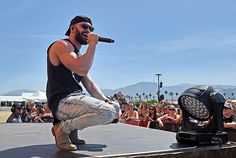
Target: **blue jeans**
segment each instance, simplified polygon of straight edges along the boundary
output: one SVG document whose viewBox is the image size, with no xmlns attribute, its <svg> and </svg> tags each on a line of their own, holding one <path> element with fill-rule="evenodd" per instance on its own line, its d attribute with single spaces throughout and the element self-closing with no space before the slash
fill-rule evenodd
<svg viewBox="0 0 236 158">
<path fill-rule="evenodd" d="M 62 129 L 65 133 L 69 134 L 71 131 L 76 129 L 81 130 L 87 127 L 98 125 L 102 125 L 107 124 L 111 122 L 116 118 L 118 118 L 119 113 L 120 109 L 119 108 L 119 104 L 116 102 L 112 102 L 112 104 L 107 103 L 102 100 L 99 100 L 95 98 L 88 96 L 85 95 L 81 93 L 74 93 L 61 100 L 58 106 L 58 108 L 56 114 L 57 118 L 62 121 L 61 125 Z"/>
</svg>

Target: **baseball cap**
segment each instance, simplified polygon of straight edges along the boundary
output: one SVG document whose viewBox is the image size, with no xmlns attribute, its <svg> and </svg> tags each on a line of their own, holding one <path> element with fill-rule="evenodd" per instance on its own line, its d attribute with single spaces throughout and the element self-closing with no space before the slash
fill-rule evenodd
<svg viewBox="0 0 236 158">
<path fill-rule="evenodd" d="M 92 21 L 89 17 L 85 16 L 75 16 L 71 21 L 68 29 L 65 34 L 67 36 L 71 35 L 70 34 L 70 27 L 75 24 L 78 23 L 83 22 L 87 22 L 91 24 L 92 26 Z"/>
<path fill-rule="evenodd" d="M 228 109 L 232 109 L 232 107 L 230 103 L 225 103 L 224 106 L 224 108 Z"/>
<path fill-rule="evenodd" d="M 41 102 L 35 102 L 35 105 L 38 106 L 42 107 L 43 106 Z"/>
</svg>

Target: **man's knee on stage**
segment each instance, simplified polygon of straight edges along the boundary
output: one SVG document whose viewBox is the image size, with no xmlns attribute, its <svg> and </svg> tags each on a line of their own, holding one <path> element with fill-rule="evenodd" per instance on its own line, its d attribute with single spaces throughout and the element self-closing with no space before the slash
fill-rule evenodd
<svg viewBox="0 0 236 158">
<path fill-rule="evenodd" d="M 103 103 L 105 104 L 101 105 L 100 110 L 100 112 L 102 112 L 103 119 L 104 123 L 109 123 L 111 122 L 116 118 L 117 114 L 117 106 L 113 104 L 107 103 Z"/>
</svg>

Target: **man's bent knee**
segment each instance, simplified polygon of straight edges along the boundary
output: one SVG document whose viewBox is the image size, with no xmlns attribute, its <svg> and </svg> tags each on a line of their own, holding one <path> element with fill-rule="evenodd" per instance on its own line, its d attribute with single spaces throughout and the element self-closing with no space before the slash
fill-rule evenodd
<svg viewBox="0 0 236 158">
<path fill-rule="evenodd" d="M 112 104 L 115 109 L 116 113 L 115 118 L 118 119 L 121 114 L 120 106 L 119 103 L 118 103 L 114 101 L 112 101 Z"/>
<path fill-rule="evenodd" d="M 102 118 L 102 121 L 103 119 L 104 123 L 109 123 L 113 121 L 116 117 L 116 112 L 117 114 L 116 110 L 112 104 L 106 103 L 104 104 L 99 108 L 102 115 L 101 114 Z"/>
</svg>

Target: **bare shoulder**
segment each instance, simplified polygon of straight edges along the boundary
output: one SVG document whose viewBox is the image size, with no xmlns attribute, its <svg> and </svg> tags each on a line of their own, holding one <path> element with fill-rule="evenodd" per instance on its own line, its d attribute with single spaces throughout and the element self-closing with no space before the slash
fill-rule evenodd
<svg viewBox="0 0 236 158">
<path fill-rule="evenodd" d="M 73 46 L 67 41 L 63 40 L 59 40 L 55 42 L 54 43 L 52 46 L 50 51 L 57 53 L 70 51 L 73 50 Z"/>
<path fill-rule="evenodd" d="M 65 54 L 68 52 L 70 52 L 73 48 L 70 43 L 64 40 L 59 40 L 55 42 L 54 42 L 49 51 L 49 57 L 50 61 L 54 66 L 58 66 L 61 62 L 59 58 L 60 55 Z"/>
</svg>

